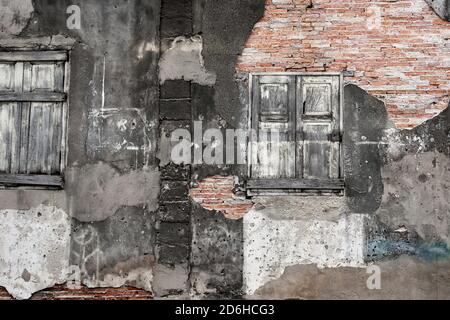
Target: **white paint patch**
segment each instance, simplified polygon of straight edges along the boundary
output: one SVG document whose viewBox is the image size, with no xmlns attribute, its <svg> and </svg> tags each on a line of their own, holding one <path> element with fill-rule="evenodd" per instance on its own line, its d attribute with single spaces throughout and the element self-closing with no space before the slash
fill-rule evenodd
<svg viewBox="0 0 450 320">
<path fill-rule="evenodd" d="M 159 63 L 160 74 L 159 72 L 160 83 L 162 84 L 167 80 L 179 80 L 192 81 L 201 85 L 213 86 L 216 82 L 216 74 L 213 73 L 206 70 L 202 54 L 203 46 L 203 41 L 201 36 L 197 35 L 190 38 L 182 37 L 178 37 L 174 39 L 169 49 L 163 53 Z"/>
<path fill-rule="evenodd" d="M 279 278 L 288 266 L 307 264 L 316 264 L 319 268 L 352 267 L 364 267 L 364 223 L 367 216 L 359 214 L 345 215 L 345 202 L 344 198 L 332 197 L 308 197 L 284 197 L 275 203 L 263 198 L 254 198 L 256 205 L 244 218 L 244 266 L 243 275 L 246 294 L 251 295 L 259 288 L 268 282 Z"/>
<path fill-rule="evenodd" d="M 0 286 L 4 287 L 14 297 L 18 299 L 29 299 L 33 293 L 66 281 L 69 262 L 70 240 L 70 219 L 65 212 L 54 207 L 40 206 L 27 211 L 12 210 L 0 210 Z"/>
</svg>

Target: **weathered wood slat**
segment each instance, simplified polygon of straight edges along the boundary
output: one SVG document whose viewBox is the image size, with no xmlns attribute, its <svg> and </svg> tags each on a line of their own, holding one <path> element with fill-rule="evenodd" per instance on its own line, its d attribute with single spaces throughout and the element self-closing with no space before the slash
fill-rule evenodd
<svg viewBox="0 0 450 320">
<path fill-rule="evenodd" d="M 67 61 L 68 57 L 67 53 L 63 51 L 0 51 L 0 62 L 7 62 L 28 61 Z"/>
<path fill-rule="evenodd" d="M 295 120 L 295 77 L 287 76 L 282 77 L 259 77 L 255 78 L 253 83 L 252 122 L 252 127 L 257 134 L 256 138 L 257 142 L 252 143 L 252 158 L 251 175 L 254 177 L 265 178 L 295 178 L 295 130 L 294 126 Z"/>
<path fill-rule="evenodd" d="M 304 156 L 303 160 L 304 164 L 303 177 L 305 179 L 330 179 L 330 143 L 328 139 L 329 134 L 331 131 L 331 123 L 316 123 L 304 122 Z"/>
<path fill-rule="evenodd" d="M 11 91 L 14 89 L 14 83 L 15 71 L 14 64 L 12 63 L 0 63 L 0 91 L 6 92 Z"/>
<path fill-rule="evenodd" d="M 39 175 L 18 175 L 0 174 L 0 185 L 19 185 L 38 186 L 42 186 L 63 187 L 63 179 L 61 176 Z"/>
<path fill-rule="evenodd" d="M 20 105 L 16 103 L 0 103 L 0 172 L 17 173 L 18 157 L 19 157 L 20 125 L 19 121 Z"/>
<path fill-rule="evenodd" d="M 247 182 L 247 189 L 314 189 L 318 190 L 322 189 L 327 190 L 342 190 L 344 187 L 344 181 L 340 179 L 326 180 L 311 180 L 281 179 L 273 180 L 275 179 L 252 179 Z"/>
<path fill-rule="evenodd" d="M 0 93 L 0 101 L 7 102 L 62 102 L 66 100 L 66 94 L 57 92 L 22 92 L 18 93 Z"/>
</svg>

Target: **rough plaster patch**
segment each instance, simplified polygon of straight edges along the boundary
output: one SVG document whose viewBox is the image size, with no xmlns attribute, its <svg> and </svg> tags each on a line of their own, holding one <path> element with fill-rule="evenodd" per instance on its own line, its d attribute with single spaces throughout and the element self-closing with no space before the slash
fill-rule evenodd
<svg viewBox="0 0 450 320">
<path fill-rule="evenodd" d="M 70 218 L 64 211 L 52 207 L 40 206 L 27 211 L 5 210 L 0 210 L 0 285 L 6 288 L 11 295 L 18 299 L 29 299 L 33 293 L 66 281 L 69 261 L 70 235 Z"/>
<path fill-rule="evenodd" d="M 400 161 L 390 163 L 382 169 L 382 173 L 385 191 L 383 197 L 382 204 L 377 215 L 383 223 L 395 229 L 401 226 L 407 226 L 414 230 L 424 239 L 432 239 L 436 237 L 450 244 L 449 232 L 450 216 L 449 200 L 450 196 L 450 159 L 443 154 L 432 152 L 406 155 Z"/>
<path fill-rule="evenodd" d="M 299 265 L 286 268 L 283 276 L 268 283 L 257 291 L 253 299 L 259 298 L 282 299 L 372 299 L 450 299 L 450 260 L 431 263 L 425 262 L 413 257 L 404 257 L 394 260 L 376 263 L 381 272 L 381 290 L 368 290 L 367 281 L 371 275 L 367 273 L 367 268 L 353 268 L 349 267 L 320 269 L 313 265 Z"/>
<path fill-rule="evenodd" d="M 12 35 L 18 35 L 26 27 L 31 16 L 34 10 L 32 0 L 8 1 L 2 0 L 0 3 L 0 37 L 6 37 Z"/>
<path fill-rule="evenodd" d="M 145 257 L 134 258 L 124 262 L 119 263 L 110 270 L 101 270 L 104 275 L 102 280 L 88 278 L 83 280 L 83 282 L 87 287 L 92 288 L 103 287 L 110 288 L 108 287 L 118 288 L 126 285 L 131 286 L 145 290 L 152 293 L 153 269 L 154 261 L 152 256 L 143 256 Z"/>
<path fill-rule="evenodd" d="M 118 209 L 125 206 L 143 206 L 149 211 L 154 211 L 158 208 L 159 180 L 160 175 L 157 169 L 146 168 L 137 171 L 121 174 L 108 164 L 100 162 L 96 164 L 86 165 L 80 168 L 76 167 L 67 169 L 67 193 L 69 195 L 69 211 L 71 215 L 80 221 L 85 222 L 102 221 L 115 214 Z"/>
<path fill-rule="evenodd" d="M 244 218 L 244 263 L 243 272 L 245 292 L 251 295 L 259 288 L 269 281 L 280 277 L 286 267 L 301 264 L 317 264 L 319 268 L 348 266 L 359 267 L 364 265 L 364 247 L 365 243 L 364 226 L 366 215 L 338 213 L 334 212 L 334 216 L 326 215 L 322 217 L 323 212 L 317 211 L 314 216 L 310 216 L 311 210 L 307 213 L 302 212 L 302 207 L 296 207 L 297 201 L 294 197 L 286 197 L 282 200 L 285 208 L 291 207 L 290 217 L 286 220 L 276 204 L 271 205 L 267 199 L 254 198 L 255 206 Z M 313 198 L 306 200 L 303 208 L 307 208 L 308 204 L 313 207 L 317 206 L 317 199 Z M 260 205 L 264 207 L 263 211 L 257 210 Z M 298 218 L 292 213 L 297 210 Z"/>
<path fill-rule="evenodd" d="M 173 268 L 159 264 L 155 266 L 153 287 L 155 292 L 157 292 L 159 296 L 163 296 L 168 295 L 174 292 L 187 289 L 187 285 L 189 278 L 189 269 L 187 265 L 177 265 L 173 267 Z"/>
<path fill-rule="evenodd" d="M 216 83 L 216 74 L 208 71 L 205 68 L 202 54 L 203 46 L 203 41 L 201 36 L 196 35 L 190 38 L 182 37 L 177 37 L 171 44 L 169 49 L 163 53 L 159 63 L 159 73 L 160 83 L 162 84 L 167 80 L 179 80 L 192 81 L 201 85 L 212 86 Z"/>
<path fill-rule="evenodd" d="M 256 203 L 255 208 L 258 212 L 266 215 L 274 220 L 306 220 L 317 219 L 337 222 L 346 211 L 346 200 L 344 197 L 334 196 L 326 197 L 328 196 L 291 196 L 293 197 L 280 196 L 274 197 L 269 196 L 265 197 L 258 197 Z"/>
</svg>

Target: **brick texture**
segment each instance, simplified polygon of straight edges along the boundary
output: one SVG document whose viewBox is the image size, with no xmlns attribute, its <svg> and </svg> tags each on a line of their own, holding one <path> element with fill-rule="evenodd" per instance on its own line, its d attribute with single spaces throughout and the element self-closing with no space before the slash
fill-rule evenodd
<svg viewBox="0 0 450 320">
<path fill-rule="evenodd" d="M 222 212 L 228 219 L 240 219 L 252 208 L 253 204 L 250 200 L 236 196 L 234 192 L 235 184 L 235 178 L 231 176 L 230 177 L 218 176 L 214 176 L 205 179 L 199 183 L 197 187 L 190 190 L 190 195 L 193 200 L 198 203 L 204 208 L 208 210 L 214 210 Z"/>
<path fill-rule="evenodd" d="M 413 127 L 434 116 L 448 106 L 450 86 L 450 23 L 439 18 L 423 0 L 378 1 L 374 0 L 267 0 L 265 15 L 255 26 L 244 51 L 238 62 L 237 71 L 248 72 L 331 72 L 352 71 L 352 76 L 344 78 L 348 82 L 355 83 L 385 102 L 389 112 L 397 127 L 404 128 Z"/>
<path fill-rule="evenodd" d="M 69 289 L 64 285 L 59 285 L 52 288 L 44 290 L 33 295 L 32 300 L 148 300 L 153 299 L 152 294 L 143 290 L 129 287 L 117 288 L 104 288 L 90 289 L 83 287 L 78 290 L 73 290 Z M 7 291 L 0 287 L 0 300 L 12 300 L 13 298 L 9 295 Z"/>
</svg>

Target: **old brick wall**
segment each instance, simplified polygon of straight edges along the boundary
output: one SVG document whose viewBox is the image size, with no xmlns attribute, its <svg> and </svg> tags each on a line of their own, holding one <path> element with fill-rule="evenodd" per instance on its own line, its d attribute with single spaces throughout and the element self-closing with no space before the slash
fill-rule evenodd
<svg viewBox="0 0 450 320">
<path fill-rule="evenodd" d="M 214 210 L 222 212 L 228 219 L 240 219 L 250 210 L 253 205 L 251 201 L 242 196 L 237 195 L 235 191 L 235 186 L 236 184 L 235 177 L 231 176 L 214 176 L 205 179 L 199 183 L 197 187 L 190 190 L 190 197 L 196 202 L 202 205 L 202 207 L 208 210 Z"/>
<path fill-rule="evenodd" d="M 450 23 L 440 18 L 423 0 L 374 1 L 366 0 L 345 0 L 339 1 L 317 0 L 267 0 L 265 14 L 262 20 L 256 25 L 237 66 L 237 72 L 317 72 L 348 71 L 345 80 L 358 85 L 385 102 L 391 117 L 399 128 L 410 128 L 434 116 L 448 106 L 450 85 Z"/>
<path fill-rule="evenodd" d="M 44 290 L 37 293 L 32 296 L 31 300 L 148 300 L 153 298 L 152 293 L 144 290 L 131 287 L 111 288 L 98 288 L 90 289 L 86 287 L 82 287 L 79 289 L 70 289 L 65 285 L 58 285 L 48 289 Z M 0 300 L 11 300 L 13 299 L 6 290 L 0 288 Z"/>
</svg>

